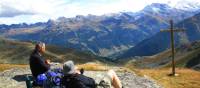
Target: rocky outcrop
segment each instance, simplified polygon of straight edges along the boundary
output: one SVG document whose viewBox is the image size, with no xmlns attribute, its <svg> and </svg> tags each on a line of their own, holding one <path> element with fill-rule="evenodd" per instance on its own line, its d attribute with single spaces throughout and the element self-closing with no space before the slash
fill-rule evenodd
<svg viewBox="0 0 200 88">
<path fill-rule="evenodd" d="M 0 88 L 26 88 L 25 79 L 24 80 L 25 75 L 29 74 L 31 73 L 29 69 L 30 68 L 15 68 L 13 69 L 7 70 L 3 72 L 0 73 Z M 132 87 L 137 88 L 163 88 L 156 83 L 156 82 L 151 79 L 147 77 L 142 77 L 138 76 L 135 74 L 131 72 L 117 72 L 117 74 L 122 82 L 122 83 L 124 87 L 125 88 L 134 88 Z M 95 79 L 96 80 L 97 80 L 102 77 L 104 73 L 105 74 L 107 73 L 104 71 L 87 71 L 83 74 L 86 75 Z"/>
</svg>

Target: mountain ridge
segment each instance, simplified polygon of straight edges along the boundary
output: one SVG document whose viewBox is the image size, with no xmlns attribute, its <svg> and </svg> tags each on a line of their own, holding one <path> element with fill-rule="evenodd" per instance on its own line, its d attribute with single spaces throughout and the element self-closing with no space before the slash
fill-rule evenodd
<svg viewBox="0 0 200 88">
<path fill-rule="evenodd" d="M 166 68 L 171 67 L 171 49 L 167 49 L 167 50 L 161 52 L 150 56 L 147 56 L 135 57 L 123 59 L 119 59 L 118 62 L 123 63 L 125 65 L 132 66 L 136 68 Z M 176 67 L 179 68 L 185 68 L 194 69 L 198 71 L 200 70 L 200 52 L 200 41 L 195 41 L 197 42 L 190 43 L 183 45 L 180 46 L 175 49 L 175 59 Z"/>
<path fill-rule="evenodd" d="M 169 48 L 170 48 L 170 33 L 169 33 L 160 32 L 155 35 L 151 37 L 144 40 L 137 45 L 131 49 L 130 49 L 123 54 L 118 56 L 120 57 L 118 58 L 125 58 L 137 56 L 149 56 L 163 51 Z M 185 32 L 177 33 L 175 33 L 175 45 L 178 46 L 184 44 L 186 44 L 190 42 L 194 42 L 200 40 L 200 32 L 199 25 L 200 13 L 192 17 L 184 20 L 182 22 L 175 24 L 175 27 L 178 28 L 182 28 L 186 30 Z M 145 53 L 144 51 L 145 49 Z"/>
<path fill-rule="evenodd" d="M 117 14 L 97 16 L 93 15 L 83 16 L 79 15 L 75 17 L 71 18 L 60 17 L 56 20 L 49 20 L 48 22 L 29 25 L 25 24 L 13 25 L 8 26 L 2 25 L 0 26 L 0 30 L 3 37 L 10 38 L 27 41 L 31 40 L 36 41 L 42 41 L 46 43 L 61 46 L 72 48 L 83 51 L 88 51 L 100 56 L 108 57 L 112 57 L 116 54 L 121 53 L 133 47 L 143 40 L 154 35 L 155 34 L 161 30 L 159 29 L 164 29 L 169 26 L 168 21 L 170 16 L 177 19 L 179 21 L 195 14 L 197 12 L 185 11 L 171 8 L 164 4 L 153 4 L 148 6 L 139 12 L 134 13 L 130 12 L 125 12 Z M 158 6 L 166 7 L 162 12 L 156 12 L 150 8 L 161 8 Z M 171 14 L 172 12 L 177 14 Z"/>
</svg>

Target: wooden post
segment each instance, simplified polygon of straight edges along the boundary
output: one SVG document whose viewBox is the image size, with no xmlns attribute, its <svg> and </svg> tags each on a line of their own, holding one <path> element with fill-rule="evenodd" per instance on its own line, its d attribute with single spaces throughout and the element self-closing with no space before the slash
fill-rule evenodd
<svg viewBox="0 0 200 88">
<path fill-rule="evenodd" d="M 176 74 L 175 67 L 175 53 L 174 40 L 174 32 L 182 32 L 186 30 L 182 29 L 174 29 L 174 27 L 173 20 L 170 20 L 170 29 L 168 30 L 161 30 L 161 32 L 170 32 L 171 45 L 172 59 L 172 63 L 171 61 L 172 65 L 172 73 L 169 75 L 173 76 L 177 76 L 179 74 Z"/>
<path fill-rule="evenodd" d="M 171 40 L 171 44 L 172 56 L 172 74 L 174 77 L 176 73 L 175 70 L 175 64 L 174 57 L 175 59 L 175 54 L 174 41 L 174 35 L 173 26 L 173 22 L 174 21 L 170 20 L 170 26 L 171 24 L 170 29 Z"/>
</svg>

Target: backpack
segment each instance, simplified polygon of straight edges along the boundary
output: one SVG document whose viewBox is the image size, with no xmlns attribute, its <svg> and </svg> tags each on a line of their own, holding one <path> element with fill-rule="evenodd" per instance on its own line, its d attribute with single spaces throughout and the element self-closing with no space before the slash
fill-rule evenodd
<svg viewBox="0 0 200 88">
<path fill-rule="evenodd" d="M 45 75 L 47 76 L 47 80 L 43 83 L 43 88 L 60 88 L 61 84 L 61 80 L 62 76 L 63 76 L 61 72 L 55 71 L 48 71 Z"/>
<path fill-rule="evenodd" d="M 62 78 L 62 82 L 61 82 L 64 88 L 96 88 L 95 83 L 95 81 L 91 78 L 87 77 L 83 75 L 77 74 L 72 74 L 70 75 L 66 75 Z"/>
<path fill-rule="evenodd" d="M 48 72 L 41 74 L 38 75 L 33 84 L 36 86 L 40 86 L 44 88 L 60 88 L 61 84 L 61 79 L 63 75 L 62 73 L 62 69 L 55 69 L 53 70 L 49 70 Z"/>
<path fill-rule="evenodd" d="M 47 78 L 45 74 L 39 74 L 37 77 L 35 83 L 36 81 L 36 85 L 41 86 L 43 86 L 44 82 L 48 79 Z"/>
</svg>

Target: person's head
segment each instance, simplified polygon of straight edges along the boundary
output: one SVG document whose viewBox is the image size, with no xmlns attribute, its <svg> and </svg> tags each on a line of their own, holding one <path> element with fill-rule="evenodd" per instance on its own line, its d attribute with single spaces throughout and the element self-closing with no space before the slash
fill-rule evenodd
<svg viewBox="0 0 200 88">
<path fill-rule="evenodd" d="M 44 53 L 45 51 L 45 43 L 39 42 L 35 45 L 35 51 L 37 52 Z"/>
<path fill-rule="evenodd" d="M 63 64 L 63 73 L 66 74 L 73 74 L 77 71 L 76 70 L 73 60 L 72 62 L 71 60 L 66 62 Z"/>
</svg>

